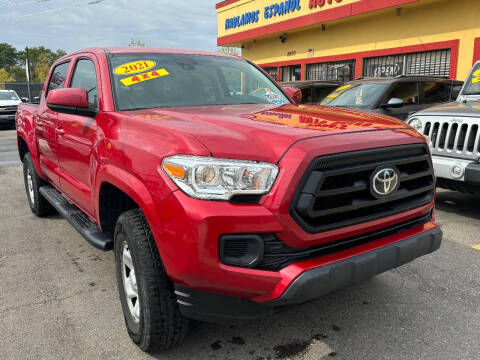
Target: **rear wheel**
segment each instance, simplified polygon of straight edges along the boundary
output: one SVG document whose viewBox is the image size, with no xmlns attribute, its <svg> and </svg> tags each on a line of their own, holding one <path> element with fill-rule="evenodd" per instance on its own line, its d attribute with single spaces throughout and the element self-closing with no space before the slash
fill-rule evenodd
<svg viewBox="0 0 480 360">
<path fill-rule="evenodd" d="M 162 263 L 150 229 L 143 214 L 139 208 L 123 213 L 118 219 L 115 231 L 115 256 L 117 283 L 122 307 L 128 332 L 132 340 L 143 350 L 147 352 L 152 352 L 177 346 L 184 338 L 188 329 L 188 320 L 181 315 L 173 289 L 173 285 L 168 278 Z"/>
<path fill-rule="evenodd" d="M 35 215 L 42 217 L 55 213 L 54 209 L 46 199 L 39 193 L 39 189 L 41 185 L 46 185 L 46 182 L 41 179 L 38 175 L 33 164 L 30 153 L 27 153 L 24 158 L 23 164 L 23 168 L 25 187 L 28 201 L 30 208 Z"/>
</svg>

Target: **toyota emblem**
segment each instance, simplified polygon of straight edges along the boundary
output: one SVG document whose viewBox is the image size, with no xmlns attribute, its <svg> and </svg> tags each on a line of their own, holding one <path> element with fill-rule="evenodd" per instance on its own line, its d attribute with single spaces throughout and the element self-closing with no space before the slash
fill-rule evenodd
<svg viewBox="0 0 480 360">
<path fill-rule="evenodd" d="M 398 170 L 394 167 L 385 167 L 383 168 L 376 169 L 371 178 L 371 191 L 374 196 L 378 198 L 387 196 L 391 194 L 396 191 L 399 185 L 399 175 Z"/>
</svg>

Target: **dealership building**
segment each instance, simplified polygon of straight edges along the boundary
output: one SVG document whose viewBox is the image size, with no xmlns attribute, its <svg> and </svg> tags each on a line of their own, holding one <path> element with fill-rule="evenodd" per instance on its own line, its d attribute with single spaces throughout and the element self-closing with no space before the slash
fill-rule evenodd
<svg viewBox="0 0 480 360">
<path fill-rule="evenodd" d="M 405 75 L 431 75 L 449 77 L 453 79 L 465 80 L 473 62 L 480 59 L 480 0 L 263 0 L 225 0 L 216 4 L 218 23 L 218 45 L 240 47 L 244 56 L 259 65 L 275 78 L 282 81 L 307 80 L 337 80 L 346 81 L 362 77 L 381 77 Z"/>
</svg>

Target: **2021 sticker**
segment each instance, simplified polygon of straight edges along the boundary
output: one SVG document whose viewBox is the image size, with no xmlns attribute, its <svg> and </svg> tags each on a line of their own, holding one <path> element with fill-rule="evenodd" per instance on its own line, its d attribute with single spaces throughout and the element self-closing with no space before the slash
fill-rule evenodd
<svg viewBox="0 0 480 360">
<path fill-rule="evenodd" d="M 133 74 L 149 70 L 153 68 L 156 64 L 154 61 L 146 60 L 139 60 L 137 61 L 131 62 L 119 65 L 114 69 L 114 73 L 117 75 L 124 75 Z"/>
</svg>

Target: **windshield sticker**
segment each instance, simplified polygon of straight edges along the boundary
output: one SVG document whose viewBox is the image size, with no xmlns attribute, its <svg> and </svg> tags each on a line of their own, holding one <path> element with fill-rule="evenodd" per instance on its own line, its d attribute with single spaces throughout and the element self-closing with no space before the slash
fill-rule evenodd
<svg viewBox="0 0 480 360">
<path fill-rule="evenodd" d="M 165 69 L 158 69 L 153 71 L 140 74 L 125 78 L 121 79 L 120 80 L 124 86 L 130 86 L 134 84 L 146 81 L 165 76 L 170 75 L 170 73 Z"/>
<path fill-rule="evenodd" d="M 338 88 L 332 93 L 329 95 L 327 96 L 330 98 L 335 98 L 337 97 L 343 92 L 353 86 L 351 84 L 347 84 L 347 85 L 342 86 Z"/>
<path fill-rule="evenodd" d="M 478 70 L 473 73 L 472 80 L 472 84 L 479 83 L 480 81 L 480 69 Z"/>
<path fill-rule="evenodd" d="M 145 71 L 153 68 L 156 64 L 154 61 L 146 60 L 138 60 L 140 61 L 131 62 L 123 64 L 118 66 L 114 69 L 114 73 L 117 75 L 122 75 L 133 74 Z"/>
<path fill-rule="evenodd" d="M 285 102 L 280 95 L 274 92 L 270 89 L 269 88 L 265 88 L 265 97 L 269 103 L 274 104 L 284 104 Z"/>
</svg>

